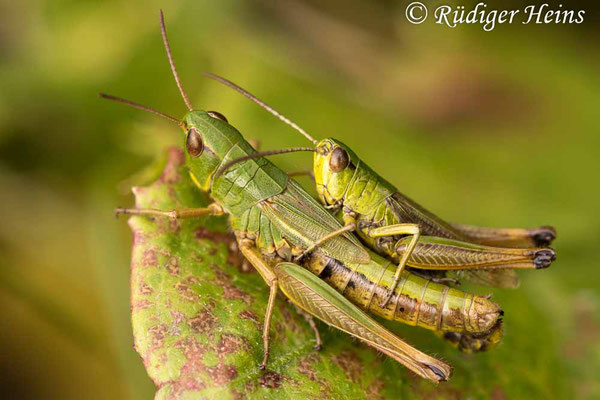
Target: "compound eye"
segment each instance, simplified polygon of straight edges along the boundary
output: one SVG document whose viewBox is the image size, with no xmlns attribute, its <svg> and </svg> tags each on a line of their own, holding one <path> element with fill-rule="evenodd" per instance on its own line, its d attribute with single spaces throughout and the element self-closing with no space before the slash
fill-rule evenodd
<svg viewBox="0 0 600 400">
<path fill-rule="evenodd" d="M 207 111 L 207 114 L 212 117 L 223 121 L 227 123 L 228 123 L 228 121 L 226 117 L 220 113 L 216 111 Z"/>
<path fill-rule="evenodd" d="M 344 170 L 348 165 L 350 160 L 347 152 L 341 147 L 338 147 L 333 150 L 329 162 L 330 169 L 334 172 L 339 172 Z"/>
<path fill-rule="evenodd" d="M 204 145 L 201 136 L 195 128 L 190 128 L 187 133 L 186 145 L 186 149 L 188 153 L 191 157 L 195 158 L 201 155 L 204 149 Z"/>
</svg>

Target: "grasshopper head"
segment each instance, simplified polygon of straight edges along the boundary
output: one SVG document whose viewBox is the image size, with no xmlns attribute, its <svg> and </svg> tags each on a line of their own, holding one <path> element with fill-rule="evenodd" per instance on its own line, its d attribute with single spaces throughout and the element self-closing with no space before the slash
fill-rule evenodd
<svg viewBox="0 0 600 400">
<path fill-rule="evenodd" d="M 342 200 L 351 181 L 357 166 L 360 161 L 354 152 L 347 146 L 341 142 L 332 138 L 328 138 L 321 141 L 316 145 L 317 151 L 314 156 L 314 172 L 318 195 L 323 203 L 330 205 Z"/>
<path fill-rule="evenodd" d="M 233 145 L 243 140 L 242 136 L 227 120 L 222 114 L 214 111 L 193 110 L 186 114 L 181 125 L 185 135 L 185 142 L 184 147 L 190 175 L 195 184 L 204 191 L 209 191 L 213 176 L 217 171 L 223 159 Z"/>
</svg>

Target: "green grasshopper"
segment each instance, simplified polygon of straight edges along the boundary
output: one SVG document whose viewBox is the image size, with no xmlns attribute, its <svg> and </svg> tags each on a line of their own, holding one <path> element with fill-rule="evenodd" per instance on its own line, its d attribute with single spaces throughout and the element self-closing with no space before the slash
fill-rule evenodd
<svg viewBox="0 0 600 400">
<path fill-rule="evenodd" d="M 104 94 L 99 96 L 157 114 L 177 124 L 184 132 L 186 161 L 191 179 L 198 188 L 209 193 L 214 202 L 206 207 L 170 210 L 144 209 L 116 209 L 117 214 L 139 215 L 177 219 L 227 215 L 242 254 L 259 273 L 270 288 L 262 335 L 264 351 L 260 368 L 266 368 L 269 352 L 269 326 L 278 289 L 282 290 L 291 301 L 311 315 L 359 339 L 396 360 L 421 376 L 436 382 L 447 380 L 452 372 L 450 366 L 411 347 L 384 328 L 357 307 L 385 318 L 438 331 L 478 336 L 499 329 L 502 312 L 498 305 L 481 296 L 472 295 L 404 271 L 389 303 L 382 308 L 381 301 L 391 289 L 396 267 L 392 262 L 364 248 L 352 233 L 337 233 L 344 226 L 282 170 L 258 154 L 222 114 L 214 111 L 195 110 L 184 92 L 173 61 L 161 11 L 160 23 L 163 40 L 174 77 L 188 111 L 181 121 L 157 110 L 120 98 Z M 331 235 L 330 239 L 314 247 L 319 240 Z M 244 159 L 231 168 L 232 160 Z"/>
<path fill-rule="evenodd" d="M 313 171 L 319 199 L 325 206 L 338 212 L 346 227 L 323 238 L 314 245 L 319 245 L 341 233 L 355 231 L 364 243 L 379 254 L 389 257 L 398 265 L 390 291 L 382 306 L 390 300 L 405 267 L 427 271 L 430 276 L 443 271 L 456 271 L 477 283 L 507 288 L 518 287 L 518 277 L 513 269 L 538 269 L 548 267 L 555 258 L 555 250 L 536 246 L 547 246 L 556 236 L 553 227 L 542 227 L 534 229 L 514 229 L 488 228 L 447 223 L 403 194 L 368 166 L 347 146 L 333 137 L 317 141 L 296 124 L 250 93 L 232 82 L 214 74 L 205 73 L 205 75 L 222 83 L 241 93 L 298 131 L 315 145 Z"/>
</svg>

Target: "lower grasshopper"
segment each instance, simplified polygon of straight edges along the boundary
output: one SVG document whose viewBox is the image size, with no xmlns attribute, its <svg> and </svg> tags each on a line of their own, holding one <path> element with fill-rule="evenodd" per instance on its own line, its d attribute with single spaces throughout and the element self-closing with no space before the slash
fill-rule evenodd
<svg viewBox="0 0 600 400">
<path fill-rule="evenodd" d="M 403 271 L 397 287 L 393 288 L 395 264 L 364 248 L 351 233 L 336 234 L 342 227 L 341 223 L 281 170 L 264 158 L 256 156 L 256 151 L 219 112 L 194 110 L 181 85 L 172 57 L 161 11 L 160 16 L 161 33 L 176 83 L 189 111 L 181 121 L 161 112 L 124 99 L 104 94 L 99 96 L 160 115 L 179 125 L 185 136 L 186 161 L 191 179 L 198 188 L 209 193 L 214 202 L 207 207 L 171 210 L 141 209 L 118 209 L 117 214 L 142 215 L 175 219 L 227 214 L 241 252 L 260 274 L 270 288 L 263 330 L 264 353 L 261 368 L 266 368 L 269 352 L 269 325 L 278 289 L 282 290 L 295 304 L 310 314 L 356 337 L 393 358 L 421 376 L 436 382 L 449 379 L 451 367 L 409 346 L 377 323 L 357 307 L 385 318 L 440 331 L 461 334 L 477 334 L 487 332 L 500 324 L 502 312 L 498 305 L 483 297 L 470 294 Z M 384 307 L 381 301 L 392 290 L 394 298 Z M 321 238 L 333 236 L 308 253 Z M 232 160 L 246 159 L 230 169 Z"/>
<path fill-rule="evenodd" d="M 317 141 L 296 124 L 247 91 L 232 82 L 213 74 L 204 74 L 238 91 L 298 131 L 315 145 L 313 170 L 319 199 L 325 206 L 338 212 L 345 225 L 337 234 L 354 230 L 366 245 L 380 254 L 389 257 L 398 265 L 390 291 L 382 306 L 389 301 L 400 280 L 403 269 L 408 266 L 414 269 L 428 271 L 430 275 L 440 271 L 457 271 L 478 283 L 507 288 L 518 286 L 518 277 L 513 269 L 538 269 L 548 267 L 555 258 L 555 251 L 546 247 L 555 237 L 555 230 L 551 227 L 542 227 L 534 229 L 515 229 L 489 228 L 447 223 L 401 193 L 393 186 L 369 167 L 347 146 L 333 138 Z M 331 233 L 314 245 L 319 245 L 335 236 Z"/>
</svg>

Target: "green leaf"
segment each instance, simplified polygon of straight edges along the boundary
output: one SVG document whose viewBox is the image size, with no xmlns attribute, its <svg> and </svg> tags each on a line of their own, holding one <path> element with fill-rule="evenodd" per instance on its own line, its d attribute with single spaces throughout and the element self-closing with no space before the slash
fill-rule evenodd
<svg viewBox="0 0 600 400">
<path fill-rule="evenodd" d="M 271 327 L 271 355 L 267 372 L 258 369 L 263 350 L 261 332 L 268 293 L 267 287 L 257 273 L 244 269 L 232 234 L 227 231 L 227 217 L 209 217 L 181 221 L 133 216 L 129 221 L 134 237 L 131 271 L 131 301 L 135 348 L 141 356 L 148 373 L 158 388 L 156 398 L 182 399 L 197 398 L 234 399 L 248 398 L 273 399 L 338 399 L 455 398 L 462 392 L 451 383 L 444 383 L 437 386 L 418 377 L 400 365 L 344 334 L 319 323 L 324 345 L 320 353 L 314 350 L 314 336 L 307 323 L 283 297 L 279 295 Z M 180 207 L 200 207 L 209 203 L 208 196 L 194 187 L 186 171 L 182 151 L 171 148 L 166 168 L 160 178 L 150 186 L 133 188 L 137 207 L 168 210 Z M 427 337 L 436 347 L 455 352 L 420 328 L 407 328 Z M 479 388 L 475 391 L 483 396 L 498 388 Z"/>
</svg>

